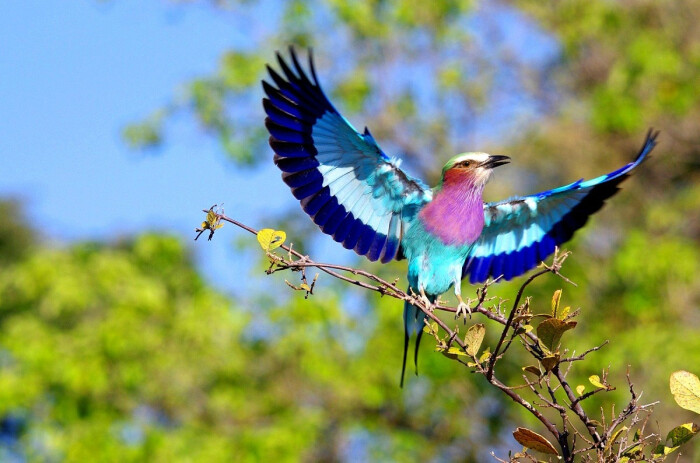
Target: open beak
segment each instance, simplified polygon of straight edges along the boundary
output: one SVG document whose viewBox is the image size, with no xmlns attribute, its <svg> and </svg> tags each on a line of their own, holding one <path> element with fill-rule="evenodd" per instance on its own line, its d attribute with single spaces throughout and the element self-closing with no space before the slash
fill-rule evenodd
<svg viewBox="0 0 700 463">
<path fill-rule="evenodd" d="M 490 155 L 486 161 L 482 162 L 480 166 L 493 169 L 494 168 L 506 164 L 510 162 L 510 158 L 508 156 L 498 155 Z"/>
</svg>

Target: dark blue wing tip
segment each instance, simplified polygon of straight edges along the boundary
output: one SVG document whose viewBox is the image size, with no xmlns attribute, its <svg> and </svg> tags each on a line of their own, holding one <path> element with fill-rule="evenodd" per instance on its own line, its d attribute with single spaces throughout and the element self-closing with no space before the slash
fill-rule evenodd
<svg viewBox="0 0 700 463">
<path fill-rule="evenodd" d="M 320 87 L 315 67 L 313 55 L 313 48 L 311 47 L 306 48 L 308 59 L 308 68 L 311 75 L 311 83 L 315 86 L 320 89 Z M 298 72 L 306 77 L 306 73 L 300 63 L 298 57 L 295 46 L 291 44 L 288 47 L 288 52 L 291 58 L 293 66 Z M 276 56 L 278 61 L 282 67 L 288 66 L 280 51 L 276 51 Z"/>
<path fill-rule="evenodd" d="M 647 133 L 645 141 L 635 161 L 637 164 L 646 158 L 648 154 L 652 151 L 657 144 L 657 139 L 661 131 L 650 128 Z"/>
<path fill-rule="evenodd" d="M 302 66 L 295 47 L 290 45 L 288 49 L 289 58 L 285 58 L 283 51 L 275 51 L 277 66 L 266 65 L 267 72 L 272 81 L 276 85 L 277 89 L 263 80 L 263 86 L 266 93 L 270 97 L 270 87 L 273 93 L 277 92 L 294 104 L 298 105 L 319 115 L 326 111 L 338 112 L 327 97 L 320 84 L 316 73 L 312 48 L 307 48 L 308 60 L 307 70 Z"/>
<path fill-rule="evenodd" d="M 275 54 L 278 64 L 285 74 L 289 77 L 290 73 L 295 78 L 301 80 L 306 80 L 313 86 L 320 89 L 319 83 L 316 75 L 313 57 L 313 50 L 309 47 L 307 50 L 309 64 L 309 68 L 311 75 L 311 79 L 308 79 L 307 73 L 301 65 L 297 55 L 296 49 L 293 45 L 289 45 L 288 50 L 291 62 L 291 66 L 284 57 L 281 51 L 276 51 Z M 272 69 L 270 65 L 266 65 L 269 73 Z"/>
</svg>

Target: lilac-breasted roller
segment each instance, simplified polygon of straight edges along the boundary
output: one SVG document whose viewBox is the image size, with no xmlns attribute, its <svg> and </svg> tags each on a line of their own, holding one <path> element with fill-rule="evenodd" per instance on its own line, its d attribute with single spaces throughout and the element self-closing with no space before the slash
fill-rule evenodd
<svg viewBox="0 0 700 463">
<path fill-rule="evenodd" d="M 291 64 L 277 54 L 281 74 L 267 66 L 272 83 L 262 82 L 267 98 L 263 99 L 270 145 L 275 153 L 274 162 L 282 170 L 282 177 L 304 210 L 323 231 L 345 247 L 373 261 L 407 260 L 409 290 L 419 294 L 431 307 L 438 296 L 452 287 L 459 302 L 458 311 L 465 314 L 469 310 L 460 293 L 461 282 L 468 274 L 471 284 L 502 275 L 507 281 L 530 270 L 554 252 L 555 247 L 569 240 L 603 204 L 655 146 L 657 134 L 650 131 L 642 148 L 634 161 L 615 171 L 587 181 L 580 180 L 558 188 L 494 203 L 483 203 L 482 192 L 494 168 L 510 161 L 508 157 L 476 152 L 464 153 L 451 158 L 443 168 L 440 183 L 432 189 L 399 169 L 400 161 L 385 154 L 367 129 L 360 133 L 334 108 L 319 85 L 312 58 L 309 53 L 309 75 L 300 64 L 294 50 L 290 48 Z M 415 363 L 425 315 L 417 308 L 406 302 L 404 309 L 405 342 L 401 380 L 403 384 L 410 332 L 416 332 Z"/>
</svg>

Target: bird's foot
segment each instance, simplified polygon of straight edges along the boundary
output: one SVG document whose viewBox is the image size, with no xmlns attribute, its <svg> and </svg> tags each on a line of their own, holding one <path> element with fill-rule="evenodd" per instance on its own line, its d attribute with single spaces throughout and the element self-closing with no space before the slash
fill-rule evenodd
<svg viewBox="0 0 700 463">
<path fill-rule="evenodd" d="M 460 315 L 464 317 L 464 322 L 466 323 L 467 316 L 471 319 L 472 310 L 470 305 L 471 301 L 470 299 L 468 302 L 463 301 L 460 295 L 458 295 L 459 304 L 458 304 L 456 313 L 455 314 L 455 320 L 459 319 Z"/>
<path fill-rule="evenodd" d="M 429 312 L 433 313 L 435 308 L 435 304 L 432 302 L 430 300 L 425 294 L 422 294 L 421 297 L 422 302 L 424 303 Z"/>
</svg>

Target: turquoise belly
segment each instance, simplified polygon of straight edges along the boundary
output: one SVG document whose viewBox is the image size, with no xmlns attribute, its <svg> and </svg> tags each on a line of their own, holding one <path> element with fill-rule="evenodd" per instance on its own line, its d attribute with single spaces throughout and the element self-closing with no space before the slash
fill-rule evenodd
<svg viewBox="0 0 700 463">
<path fill-rule="evenodd" d="M 409 262 L 408 274 L 409 284 L 417 291 L 421 286 L 429 295 L 439 295 L 447 291 L 457 282 L 461 281 L 462 267 L 472 245 L 446 245 L 436 237 L 425 230 L 420 221 L 416 221 L 411 227 L 404 238 L 404 254 Z"/>
</svg>

